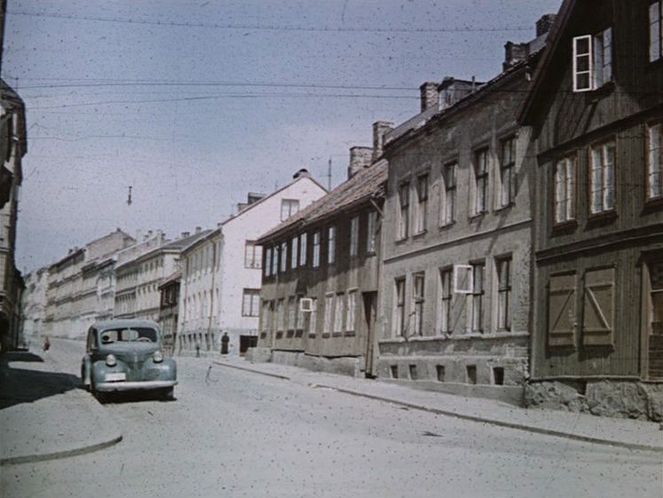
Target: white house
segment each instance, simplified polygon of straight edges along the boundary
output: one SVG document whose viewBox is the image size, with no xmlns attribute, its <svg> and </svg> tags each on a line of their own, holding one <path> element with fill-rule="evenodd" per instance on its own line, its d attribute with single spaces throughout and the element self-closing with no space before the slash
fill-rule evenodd
<svg viewBox="0 0 663 498">
<path fill-rule="evenodd" d="M 247 203 L 238 205 L 238 213 L 218 225 L 216 229 L 184 250 L 181 256 L 181 280 L 178 325 L 177 351 L 192 350 L 198 346 L 202 349 L 220 349 L 222 334 L 227 333 L 229 337 L 229 354 L 241 354 L 257 342 L 259 319 L 262 255 L 260 246 L 254 246 L 254 241 L 261 235 L 327 193 L 326 189 L 313 179 L 306 170 L 299 170 L 289 184 L 268 195 L 249 193 Z"/>
</svg>

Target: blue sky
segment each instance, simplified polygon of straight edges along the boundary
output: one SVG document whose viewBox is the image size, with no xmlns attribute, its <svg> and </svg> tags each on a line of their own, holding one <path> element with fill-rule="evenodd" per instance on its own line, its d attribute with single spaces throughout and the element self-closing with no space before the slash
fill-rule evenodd
<svg viewBox="0 0 663 498">
<path fill-rule="evenodd" d="M 558 11 L 561 0 L 318 0 L 179 1 L 171 0 L 71 0 L 63 1 L 9 0 L 2 78 L 18 89 L 27 106 L 29 153 L 25 158 L 18 231 L 18 267 L 28 271 L 56 261 L 73 248 L 120 227 L 129 232 L 161 228 L 171 237 L 196 226 L 211 227 L 229 215 L 249 190 L 267 192 L 288 182 L 294 172 L 304 166 L 325 185 L 328 160 L 332 158 L 334 186 L 344 179 L 350 146 L 371 144 L 371 123 L 381 118 L 398 123 L 419 112 L 418 86 L 426 80 L 439 81 L 445 76 L 486 80 L 500 72 L 505 41 L 526 41 L 534 37 L 534 22 L 543 14 Z M 128 185 L 133 186 L 133 204 L 126 205 Z"/>
</svg>

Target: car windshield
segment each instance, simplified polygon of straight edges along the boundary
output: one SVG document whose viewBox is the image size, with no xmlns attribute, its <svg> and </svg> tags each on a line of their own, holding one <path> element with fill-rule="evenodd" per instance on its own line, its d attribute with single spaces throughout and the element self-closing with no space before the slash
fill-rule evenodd
<svg viewBox="0 0 663 498">
<path fill-rule="evenodd" d="M 107 344 L 117 342 L 139 341 L 144 342 L 157 342 L 157 332 L 155 329 L 146 327 L 136 327 L 134 328 L 121 328 L 104 330 L 101 334 L 101 344 Z"/>
</svg>

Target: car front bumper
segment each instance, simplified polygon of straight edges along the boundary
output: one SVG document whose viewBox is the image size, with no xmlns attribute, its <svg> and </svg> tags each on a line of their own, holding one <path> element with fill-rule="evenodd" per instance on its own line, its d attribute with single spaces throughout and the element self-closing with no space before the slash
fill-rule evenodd
<svg viewBox="0 0 663 498">
<path fill-rule="evenodd" d="M 158 380 L 153 381 L 130 381 L 108 382 L 99 383 L 95 384 L 94 389 L 101 392 L 118 392 L 140 390 L 150 390 L 163 389 L 175 386 L 178 382 L 174 380 Z"/>
</svg>

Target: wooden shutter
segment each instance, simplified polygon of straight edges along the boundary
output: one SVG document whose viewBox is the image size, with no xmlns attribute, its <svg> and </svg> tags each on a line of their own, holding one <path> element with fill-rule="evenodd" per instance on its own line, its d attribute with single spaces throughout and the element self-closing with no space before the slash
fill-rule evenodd
<svg viewBox="0 0 663 498">
<path fill-rule="evenodd" d="M 550 277 L 548 303 L 548 346 L 566 347 L 575 345 L 576 307 L 576 272 L 562 275 L 554 275 Z"/>
<path fill-rule="evenodd" d="M 583 304 L 583 344 L 589 346 L 593 345 L 604 346 L 613 344 L 614 314 L 614 291 L 615 271 L 614 267 L 601 269 L 589 270 L 585 273 Z"/>
</svg>

